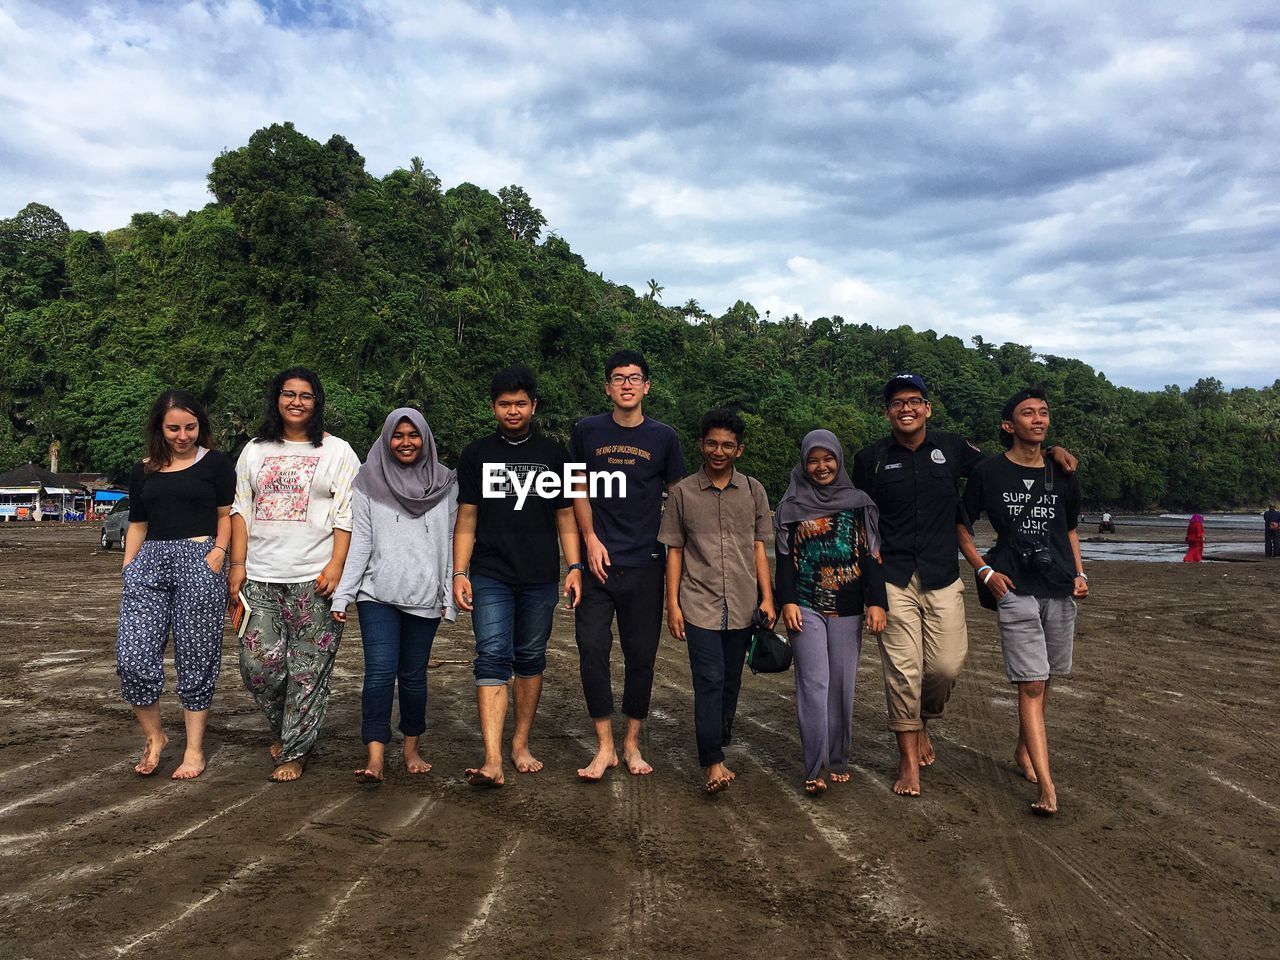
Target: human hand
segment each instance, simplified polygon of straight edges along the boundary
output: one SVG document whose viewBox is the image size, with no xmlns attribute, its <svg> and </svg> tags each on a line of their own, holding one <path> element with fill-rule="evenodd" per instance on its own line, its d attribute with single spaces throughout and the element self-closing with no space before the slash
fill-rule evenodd
<svg viewBox="0 0 1280 960">
<path fill-rule="evenodd" d="M 326 599 L 330 598 L 336 590 L 342 574 L 343 564 L 332 559 L 323 569 L 316 580 L 316 593 Z"/>
<path fill-rule="evenodd" d="M 796 633 L 801 631 L 803 627 L 803 620 L 800 608 L 797 604 L 791 603 L 783 605 L 782 612 L 782 617 L 786 627 L 789 632 Z"/>
<path fill-rule="evenodd" d="M 865 624 L 865 628 L 868 632 L 877 634 L 883 631 L 887 623 L 887 613 L 885 609 L 879 606 L 872 605 L 866 608 Z"/>
<path fill-rule="evenodd" d="M 1071 453 L 1061 446 L 1054 446 L 1050 452 L 1053 462 L 1061 469 L 1064 474 L 1072 475 L 1076 472 L 1078 465 L 1078 460 Z"/>
<path fill-rule="evenodd" d="M 600 583 L 606 582 L 608 575 L 605 568 L 612 564 L 607 550 L 601 540 L 592 533 L 587 540 L 588 567 Z"/>
<path fill-rule="evenodd" d="M 670 634 L 673 638 L 682 642 L 686 642 L 686 633 L 685 622 L 682 611 L 677 604 L 672 604 L 668 606 L 667 616 L 668 618 L 668 626 Z"/>
<path fill-rule="evenodd" d="M 771 627 L 773 626 L 777 619 L 777 612 L 773 600 L 770 598 L 762 601 L 759 606 L 759 610 L 761 614 L 765 619 L 765 625 Z"/>
<path fill-rule="evenodd" d="M 1082 599 L 1087 597 L 1089 590 L 1087 578 L 1082 575 L 1077 574 L 1075 578 L 1073 592 L 1073 598 Z"/>
<path fill-rule="evenodd" d="M 567 609 L 576 609 L 581 600 L 582 592 L 582 571 L 576 569 L 569 571 L 565 578 L 563 595 L 569 598 Z"/>
<path fill-rule="evenodd" d="M 1013 581 L 1006 575 L 999 572 L 993 571 L 989 580 L 984 581 L 986 585 L 997 601 L 1003 597 L 1006 593 L 1015 587 Z"/>
<path fill-rule="evenodd" d="M 230 571 L 228 575 L 228 593 L 233 599 L 241 592 L 247 579 L 244 564 L 239 564 L 230 566 Z"/>
<path fill-rule="evenodd" d="M 468 612 L 473 611 L 473 589 L 469 577 L 462 573 L 456 573 L 453 578 L 453 594 L 456 606 L 460 610 Z"/>
<path fill-rule="evenodd" d="M 345 624 L 347 620 L 347 614 L 345 610 L 340 610 L 336 609 L 331 610 L 331 616 L 334 621 L 338 623 Z"/>
</svg>

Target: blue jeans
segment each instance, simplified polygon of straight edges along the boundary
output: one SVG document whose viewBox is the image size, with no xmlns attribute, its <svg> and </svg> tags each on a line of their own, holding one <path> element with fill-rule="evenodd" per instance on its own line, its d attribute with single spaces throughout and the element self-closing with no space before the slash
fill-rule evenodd
<svg viewBox="0 0 1280 960">
<path fill-rule="evenodd" d="M 707 767 L 724 761 L 723 745 L 731 734 L 739 696 L 746 650 L 752 634 L 752 627 L 730 630 L 710 630 L 686 623 L 686 642 L 691 666 L 694 694 L 695 731 L 700 766 Z"/>
<path fill-rule="evenodd" d="M 365 660 L 365 672 L 362 700 L 362 739 L 365 744 L 372 742 L 388 743 L 391 738 L 390 720 L 396 683 L 398 677 L 400 698 L 400 732 L 406 736 L 421 736 L 426 730 L 427 671 L 431 647 L 441 619 L 409 615 L 393 606 L 372 601 L 359 601 L 357 605 Z"/>
<path fill-rule="evenodd" d="M 477 687 L 505 685 L 512 677 L 529 678 L 540 676 L 546 669 L 546 650 L 559 593 L 557 582 L 530 585 L 511 584 L 482 575 L 473 575 L 471 579 L 473 599 L 472 621 L 476 647 L 474 670 Z"/>
</svg>

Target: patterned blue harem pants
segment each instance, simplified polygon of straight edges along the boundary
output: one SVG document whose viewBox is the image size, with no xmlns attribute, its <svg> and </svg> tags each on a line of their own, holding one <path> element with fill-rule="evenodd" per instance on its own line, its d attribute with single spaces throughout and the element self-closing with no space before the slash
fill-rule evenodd
<svg viewBox="0 0 1280 960">
<path fill-rule="evenodd" d="M 212 538 L 205 540 L 145 541 L 135 559 L 123 570 L 123 589 L 116 648 L 117 668 L 123 698 L 137 707 L 156 703 L 164 689 L 164 654 L 171 631 L 173 636 L 178 698 L 185 709 L 196 711 L 209 709 L 220 667 L 227 589 L 226 577 L 210 569 L 206 558 L 215 545 Z"/>
</svg>

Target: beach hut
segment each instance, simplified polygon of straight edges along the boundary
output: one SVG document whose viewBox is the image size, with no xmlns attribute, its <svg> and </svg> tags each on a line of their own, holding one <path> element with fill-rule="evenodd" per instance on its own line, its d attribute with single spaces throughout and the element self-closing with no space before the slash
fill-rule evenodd
<svg viewBox="0 0 1280 960">
<path fill-rule="evenodd" d="M 55 473 L 29 462 L 0 475 L 0 520 L 83 519 L 83 505 L 89 502 L 89 493 L 85 486 L 76 479 Z"/>
</svg>

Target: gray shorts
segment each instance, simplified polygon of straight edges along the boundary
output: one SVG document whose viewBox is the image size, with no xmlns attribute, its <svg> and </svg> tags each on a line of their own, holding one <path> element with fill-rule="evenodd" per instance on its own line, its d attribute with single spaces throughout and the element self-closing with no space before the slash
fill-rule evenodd
<svg viewBox="0 0 1280 960">
<path fill-rule="evenodd" d="M 1047 680 L 1052 676 L 1067 676 L 1071 674 L 1074 627 L 1077 609 L 1075 600 L 1071 597 L 1042 599 L 1029 595 L 1020 595 L 1008 590 L 998 602 L 997 613 L 1000 637 L 1008 679 L 1012 682 Z"/>
</svg>

